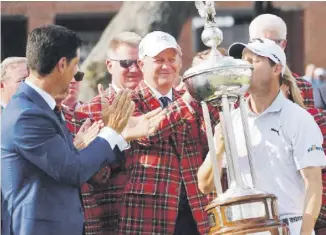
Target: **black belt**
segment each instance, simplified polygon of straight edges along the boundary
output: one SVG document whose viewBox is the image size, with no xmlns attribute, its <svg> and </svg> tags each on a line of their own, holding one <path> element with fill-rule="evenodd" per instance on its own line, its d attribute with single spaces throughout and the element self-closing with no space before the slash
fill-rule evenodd
<svg viewBox="0 0 326 235">
<path fill-rule="evenodd" d="M 296 216 L 294 217 L 286 218 L 281 220 L 282 222 L 289 226 L 290 223 L 294 223 L 299 221 L 303 219 L 303 217 L 301 216 Z"/>
</svg>

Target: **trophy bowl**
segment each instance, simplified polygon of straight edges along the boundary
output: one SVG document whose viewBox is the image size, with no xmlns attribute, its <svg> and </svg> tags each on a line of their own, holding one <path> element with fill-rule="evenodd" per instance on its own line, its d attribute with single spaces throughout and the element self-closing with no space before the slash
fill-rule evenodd
<svg viewBox="0 0 326 235">
<path fill-rule="evenodd" d="M 231 57 L 227 56 L 228 57 L 221 57 L 216 60 L 210 60 L 204 61 L 200 64 L 196 66 L 192 67 L 186 71 L 183 77 L 183 81 L 185 84 L 189 92 L 197 101 L 201 101 L 210 102 L 224 94 L 233 95 L 231 94 L 239 95 L 243 94 L 247 91 L 249 87 L 252 74 L 252 65 L 245 61 Z"/>
</svg>

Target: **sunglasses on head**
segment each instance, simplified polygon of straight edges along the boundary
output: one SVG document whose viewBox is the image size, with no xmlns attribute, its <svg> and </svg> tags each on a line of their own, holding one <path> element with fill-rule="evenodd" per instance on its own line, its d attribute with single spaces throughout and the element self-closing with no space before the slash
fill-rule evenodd
<svg viewBox="0 0 326 235">
<path fill-rule="evenodd" d="M 79 71 L 74 75 L 75 80 L 78 82 L 82 81 L 84 76 L 84 73 Z"/>
<path fill-rule="evenodd" d="M 131 67 L 134 63 L 138 68 L 137 60 L 116 60 L 112 59 L 110 60 L 119 62 L 119 63 L 122 68 L 126 68 L 124 69 Z"/>
</svg>

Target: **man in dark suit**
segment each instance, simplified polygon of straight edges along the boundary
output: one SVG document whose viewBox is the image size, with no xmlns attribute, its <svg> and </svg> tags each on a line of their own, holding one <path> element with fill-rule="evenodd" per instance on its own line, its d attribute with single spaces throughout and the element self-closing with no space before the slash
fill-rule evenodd
<svg viewBox="0 0 326 235">
<path fill-rule="evenodd" d="M 47 25 L 33 30 L 28 37 L 26 53 L 30 75 L 20 86 L 16 94 L 8 104 L 2 115 L 1 136 L 2 189 L 4 204 L 2 208 L 3 224 L 2 235 L 81 235 L 83 231 L 83 211 L 78 188 L 93 176 L 105 162 L 113 163 L 119 161 L 120 157 L 114 154 L 113 149 L 122 151 L 128 146 L 127 140 L 148 134 L 144 128 L 137 133 L 137 127 L 132 129 L 133 133 L 124 138 L 121 134 L 127 124 L 134 107 L 128 91 L 120 92 L 111 106 L 106 106 L 103 112 L 103 118 L 104 126 L 96 138 L 84 150 L 78 151 L 73 145 L 72 138 L 67 129 L 64 121 L 56 106 L 54 97 L 65 92 L 68 88 L 71 80 L 78 70 L 80 40 L 75 33 L 61 26 Z M 142 128 L 147 121 L 147 130 L 153 130 L 148 116 L 142 119 Z"/>
</svg>

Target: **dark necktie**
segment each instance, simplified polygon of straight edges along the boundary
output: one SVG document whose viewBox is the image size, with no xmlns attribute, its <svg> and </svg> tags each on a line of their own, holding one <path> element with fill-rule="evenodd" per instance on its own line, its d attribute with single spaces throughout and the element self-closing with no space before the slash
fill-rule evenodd
<svg viewBox="0 0 326 235">
<path fill-rule="evenodd" d="M 170 101 L 170 99 L 168 97 L 162 96 L 163 97 L 159 98 L 161 102 L 163 108 L 167 107 L 169 105 Z"/>
<path fill-rule="evenodd" d="M 62 114 L 60 108 L 57 107 L 59 106 L 56 106 L 53 111 L 54 111 L 55 115 L 56 115 L 60 122 L 60 123 L 64 123 L 64 121 L 62 117 Z"/>
</svg>

